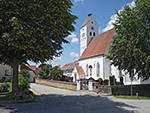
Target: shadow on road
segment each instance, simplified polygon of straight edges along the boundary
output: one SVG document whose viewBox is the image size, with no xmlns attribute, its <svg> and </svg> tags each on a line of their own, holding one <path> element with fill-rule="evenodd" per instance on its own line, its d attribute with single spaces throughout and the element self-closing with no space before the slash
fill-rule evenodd
<svg viewBox="0 0 150 113">
<path fill-rule="evenodd" d="M 11 110 L 14 109 L 16 110 L 9 113 L 13 113 L 34 113 L 135 113 L 132 111 L 123 109 L 123 107 L 130 108 L 128 109 L 135 108 L 134 106 L 130 106 L 120 102 L 114 102 L 105 97 L 97 96 L 86 95 L 78 96 L 72 96 L 54 95 L 42 95 L 41 97 L 41 101 L 39 102 L 33 103 L 15 104 L 7 104 L 7 107 L 11 108 Z"/>
</svg>

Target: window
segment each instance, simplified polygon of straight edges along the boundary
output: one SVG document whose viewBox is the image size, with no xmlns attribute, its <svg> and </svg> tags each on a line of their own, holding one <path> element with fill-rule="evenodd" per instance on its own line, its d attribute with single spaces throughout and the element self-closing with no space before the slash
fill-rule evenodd
<svg viewBox="0 0 150 113">
<path fill-rule="evenodd" d="M 90 23 L 93 24 L 93 21 Z"/>
<path fill-rule="evenodd" d="M 84 29 L 81 30 L 84 31 Z"/>
<path fill-rule="evenodd" d="M 91 27 L 91 30 L 94 30 L 94 27 Z"/>
<path fill-rule="evenodd" d="M 92 32 L 90 32 L 90 36 L 92 36 Z"/>
<path fill-rule="evenodd" d="M 85 33 L 83 33 L 82 36 L 83 38 L 85 35 Z"/>
<path fill-rule="evenodd" d="M 13 75 L 13 71 L 11 70 L 5 70 L 5 76 L 12 76 Z"/>
<path fill-rule="evenodd" d="M 95 36 L 95 32 L 94 31 L 93 36 Z"/>
<path fill-rule="evenodd" d="M 86 64 L 86 73 L 88 77 L 88 64 Z"/>
<path fill-rule="evenodd" d="M 97 63 L 97 69 L 96 67 L 97 77 L 101 76 L 100 75 L 100 65 L 101 64 Z"/>
</svg>

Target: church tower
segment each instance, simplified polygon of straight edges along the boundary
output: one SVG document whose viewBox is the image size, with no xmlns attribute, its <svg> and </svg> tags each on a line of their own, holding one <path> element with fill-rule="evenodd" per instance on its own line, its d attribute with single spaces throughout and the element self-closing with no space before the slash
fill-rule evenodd
<svg viewBox="0 0 150 113">
<path fill-rule="evenodd" d="M 84 51 L 87 47 L 90 42 L 94 37 L 98 35 L 98 25 L 95 20 L 92 14 L 88 14 L 88 18 L 85 20 L 80 29 L 80 57 Z"/>
</svg>

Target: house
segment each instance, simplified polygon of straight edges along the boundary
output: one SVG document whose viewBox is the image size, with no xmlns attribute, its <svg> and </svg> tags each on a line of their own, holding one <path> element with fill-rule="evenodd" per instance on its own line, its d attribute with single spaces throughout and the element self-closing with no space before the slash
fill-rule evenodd
<svg viewBox="0 0 150 113">
<path fill-rule="evenodd" d="M 99 78 L 103 79 L 109 86 L 109 82 L 108 81 L 110 76 L 114 75 L 116 79 L 116 81 L 120 81 L 120 76 L 123 76 L 124 80 L 124 84 L 127 85 L 131 84 L 131 79 L 129 75 L 129 74 L 124 71 L 120 70 L 116 67 L 114 65 L 110 65 L 111 63 L 111 61 L 104 55 L 107 55 L 108 54 L 112 39 L 116 32 L 114 28 L 107 31 L 103 33 L 98 35 L 98 26 L 92 14 L 89 14 L 87 19 L 85 20 L 80 29 L 80 57 L 78 61 L 78 67 L 75 67 L 73 71 L 72 72 L 73 81 L 76 82 L 77 82 L 78 90 L 83 89 L 87 89 L 82 87 L 89 85 L 88 86 L 88 89 L 91 90 L 93 89 L 93 82 L 98 80 Z M 135 76 L 133 79 L 132 84 L 150 84 L 150 79 L 146 81 L 143 82 L 142 79 Z M 79 68 L 80 71 L 79 72 L 77 68 Z M 87 81 L 88 82 L 83 82 L 83 81 Z M 82 71 L 82 75 L 81 73 Z"/>
<path fill-rule="evenodd" d="M 30 75 L 29 78 L 29 82 L 35 82 L 35 78 L 39 77 L 38 76 L 39 71 L 41 71 L 41 68 L 37 68 L 36 66 L 28 66 L 24 64 L 22 64 L 21 67 L 21 69 L 27 70 L 28 71 Z"/>
<path fill-rule="evenodd" d="M 13 71 L 12 67 L 11 67 L 7 65 L 0 64 L 0 80 L 4 78 L 5 78 L 6 81 L 10 79 L 13 75 Z"/>
<path fill-rule="evenodd" d="M 35 78 L 39 77 L 38 76 L 39 71 L 41 71 L 41 68 L 37 68 L 36 66 L 28 66 L 24 64 L 20 65 L 19 64 L 19 69 L 17 70 L 21 71 L 19 70 L 24 69 L 28 71 L 30 75 L 29 80 L 29 82 L 34 82 Z M 4 78 L 5 78 L 6 81 L 13 77 L 13 68 L 11 66 L 0 64 L 0 80 Z"/>
<path fill-rule="evenodd" d="M 72 77 L 72 73 L 76 65 L 78 65 L 78 61 L 73 61 L 75 62 L 68 63 L 64 65 L 64 66 L 60 69 L 64 71 L 63 75 L 68 77 Z"/>
</svg>

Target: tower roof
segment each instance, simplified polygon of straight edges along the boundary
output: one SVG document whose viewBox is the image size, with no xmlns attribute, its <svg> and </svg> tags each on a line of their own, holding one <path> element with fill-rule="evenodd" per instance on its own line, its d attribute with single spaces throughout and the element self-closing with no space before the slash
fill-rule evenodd
<svg viewBox="0 0 150 113">
<path fill-rule="evenodd" d="M 88 17 L 84 22 L 80 28 L 80 29 L 85 26 L 88 22 L 90 18 L 92 15 L 93 14 L 88 14 Z"/>
<path fill-rule="evenodd" d="M 84 51 L 80 57 L 79 60 L 88 58 L 101 55 L 104 55 L 107 50 L 107 49 L 109 46 L 113 36 L 115 35 L 115 28 L 112 29 L 107 31 L 99 35 L 98 35 L 92 39 L 88 46 Z"/>
</svg>

